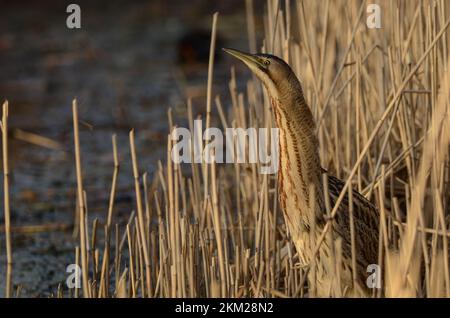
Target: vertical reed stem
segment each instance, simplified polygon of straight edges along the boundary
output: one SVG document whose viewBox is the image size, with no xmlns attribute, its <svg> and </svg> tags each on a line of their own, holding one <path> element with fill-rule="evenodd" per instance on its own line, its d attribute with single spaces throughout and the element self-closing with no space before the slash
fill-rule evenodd
<svg viewBox="0 0 450 318">
<path fill-rule="evenodd" d="M 88 284 L 88 269 L 86 233 L 85 224 L 86 226 L 85 217 L 85 206 L 84 193 L 82 179 L 79 136 L 78 117 L 77 102 L 75 98 L 72 103 L 73 118 L 74 134 L 75 156 L 76 169 L 77 185 L 77 192 L 79 215 L 79 228 L 81 257 L 82 277 L 83 284 L 82 288 L 84 297 L 89 299 Z"/>
<path fill-rule="evenodd" d="M 9 176 L 8 153 L 8 101 L 5 101 L 3 105 L 2 126 L 2 137 L 3 163 L 4 185 L 4 211 L 5 229 L 6 241 L 7 263 L 6 288 L 6 297 L 9 298 L 11 297 L 12 274 L 12 265 L 13 261 L 12 254 L 11 235 L 10 214 L 9 187 Z"/>
</svg>

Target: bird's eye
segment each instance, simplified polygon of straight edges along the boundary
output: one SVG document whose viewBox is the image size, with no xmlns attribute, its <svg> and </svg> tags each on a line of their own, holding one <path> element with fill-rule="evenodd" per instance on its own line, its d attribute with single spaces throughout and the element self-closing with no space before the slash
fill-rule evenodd
<svg viewBox="0 0 450 318">
<path fill-rule="evenodd" d="M 270 65 L 270 61 L 269 60 L 265 60 L 263 61 L 264 65 L 269 66 Z"/>
</svg>

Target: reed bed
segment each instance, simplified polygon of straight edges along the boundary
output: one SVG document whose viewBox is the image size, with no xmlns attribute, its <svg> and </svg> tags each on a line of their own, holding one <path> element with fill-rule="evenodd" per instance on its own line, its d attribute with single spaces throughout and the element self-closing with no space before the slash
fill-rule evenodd
<svg viewBox="0 0 450 318">
<path fill-rule="evenodd" d="M 369 29 L 366 24 L 367 1 L 267 1 L 264 19 L 264 39 L 259 49 L 285 58 L 302 81 L 304 93 L 316 119 L 322 165 L 329 173 L 347 181 L 336 205 L 327 207 L 331 217 L 346 194 L 356 189 L 376 204 L 380 209 L 379 263 L 384 271 L 380 289 L 373 289 L 373 297 L 450 297 L 450 280 L 448 239 L 450 235 L 450 166 L 449 162 L 450 130 L 450 77 L 448 65 L 450 6 L 444 0 L 428 1 L 381 1 L 382 29 Z M 159 162 L 153 178 L 139 169 L 138 149 L 134 145 L 135 131 L 130 131 L 130 145 L 135 185 L 135 202 L 125 227 L 116 224 L 114 214 L 114 196 L 120 164 L 117 152 L 116 138 L 112 139 L 114 162 L 109 204 L 104 220 L 89 222 L 82 171 L 76 100 L 73 104 L 78 195 L 79 245 L 75 251 L 74 262 L 82 266 L 83 288 L 67 290 L 62 284 L 54 296 L 88 297 L 314 297 L 314 280 L 309 287 L 306 282 L 306 272 L 315 270 L 314 264 L 300 264 L 278 206 L 276 175 L 259 174 L 261 163 L 212 164 L 208 163 L 176 164 L 171 159 L 171 149 L 176 140 L 167 135 L 167 158 Z M 230 104 L 212 92 L 214 54 L 210 54 L 204 127 L 272 128 L 274 123 L 268 97 L 255 77 L 247 80 L 244 91 L 239 91 L 235 70 L 231 69 L 229 86 Z M 249 47 L 258 48 L 255 31 L 254 1 L 247 0 Z M 190 131 L 194 131 L 194 118 L 191 100 L 186 100 L 186 113 Z M 211 52 L 215 47 L 215 34 L 221 18 L 215 13 L 212 25 Z M 340 249 L 336 243 L 336 276 L 339 281 Z M 168 114 L 169 132 L 177 126 L 170 110 Z M 337 287 L 330 290 L 330 296 L 344 295 Z M 328 236 L 325 230 L 317 245 Z"/>
</svg>

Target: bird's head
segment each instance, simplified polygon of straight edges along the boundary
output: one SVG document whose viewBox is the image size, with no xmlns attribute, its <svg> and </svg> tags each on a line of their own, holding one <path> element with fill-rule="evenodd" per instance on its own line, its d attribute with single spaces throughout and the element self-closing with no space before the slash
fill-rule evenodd
<svg viewBox="0 0 450 318">
<path fill-rule="evenodd" d="M 268 90 L 270 95 L 276 97 L 280 95 L 280 90 L 285 89 L 288 81 L 295 77 L 292 70 L 286 62 L 279 58 L 273 55 L 260 53 L 254 54 L 247 53 L 234 49 L 224 48 L 223 50 L 227 53 L 240 60 L 246 64 L 250 69 L 263 83 Z"/>
</svg>

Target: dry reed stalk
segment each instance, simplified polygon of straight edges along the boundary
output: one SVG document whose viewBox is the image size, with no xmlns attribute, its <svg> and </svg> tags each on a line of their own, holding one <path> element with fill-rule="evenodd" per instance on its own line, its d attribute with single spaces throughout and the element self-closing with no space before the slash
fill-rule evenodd
<svg viewBox="0 0 450 318">
<path fill-rule="evenodd" d="M 136 154 L 134 138 L 134 130 L 131 130 L 129 134 L 131 154 L 132 158 L 133 175 L 134 179 L 135 186 L 136 204 L 138 213 L 138 217 L 139 235 L 142 242 L 147 242 L 147 237 L 145 229 L 145 225 L 143 211 L 141 194 L 139 180 L 139 173 Z M 150 296 L 151 294 L 151 280 L 150 272 L 151 272 L 149 255 L 148 251 L 147 244 L 142 244 L 143 249 L 146 272 L 146 283 L 147 295 Z"/>
<path fill-rule="evenodd" d="M 218 253 L 218 258 L 220 273 L 220 280 L 221 290 L 220 297 L 226 297 L 226 290 L 228 289 L 226 285 L 225 268 L 227 265 L 224 260 L 224 254 L 222 242 L 221 222 L 220 220 L 218 204 L 217 181 L 216 169 L 216 165 L 212 163 L 211 168 L 212 190 L 211 196 L 212 198 L 212 205 L 213 219 L 214 231 L 216 238 Z M 212 154 L 213 162 L 214 160 L 214 154 Z"/>
<path fill-rule="evenodd" d="M 80 266 L 80 248 L 77 246 L 75 249 L 75 263 L 77 266 L 77 270 Z M 74 297 L 77 298 L 78 298 L 79 294 L 79 288 L 75 287 L 74 290 Z"/>
<path fill-rule="evenodd" d="M 20 140 L 37 145 L 39 146 L 48 148 L 54 150 L 63 150 L 63 145 L 60 143 L 50 138 L 40 135 L 33 133 L 28 132 L 20 129 L 14 129 L 13 132 L 13 137 L 16 139 Z"/>
<path fill-rule="evenodd" d="M 4 217 L 5 227 L 6 245 L 7 261 L 6 282 L 5 297 L 10 298 L 12 294 L 12 266 L 13 262 L 12 249 L 11 233 L 10 210 L 9 176 L 8 151 L 8 118 L 9 108 L 8 101 L 3 102 L 3 108 L 1 125 L 2 135 L 2 142 L 3 164 L 4 186 Z"/>
<path fill-rule="evenodd" d="M 103 255 L 102 267 L 101 269 L 99 285 L 99 297 L 107 297 L 109 288 L 109 274 L 110 242 L 110 229 L 106 224 L 104 228 L 105 241 L 105 245 Z"/>
<path fill-rule="evenodd" d="M 247 29 L 249 42 L 249 46 L 250 52 L 255 52 L 256 50 L 256 42 L 255 21 L 253 4 L 253 0 L 246 0 L 246 13 Z"/>
<path fill-rule="evenodd" d="M 85 206 L 84 193 L 82 179 L 81 163 L 80 152 L 80 147 L 78 122 L 78 111 L 77 102 L 75 98 L 72 103 L 74 134 L 75 158 L 76 167 L 77 187 L 78 208 L 79 222 L 80 249 L 81 253 L 81 258 L 82 278 L 83 284 L 82 288 L 84 297 L 89 298 L 90 296 L 88 290 L 89 286 L 88 281 L 88 265 L 87 244 L 86 231 L 85 227 L 86 223 L 86 213 Z"/>
<path fill-rule="evenodd" d="M 64 231 L 70 228 L 70 224 L 58 223 L 50 223 L 46 224 L 33 225 L 15 226 L 11 226 L 10 229 L 11 233 L 24 233 L 24 234 L 48 232 L 59 231 Z M 6 230 L 4 226 L 0 226 L 0 233 L 6 233 Z"/>
<path fill-rule="evenodd" d="M 110 237 L 112 218 L 116 189 L 117 181 L 120 165 L 118 157 L 117 146 L 117 138 L 115 133 L 112 137 L 113 153 L 114 167 L 109 200 L 108 209 L 107 219 L 106 224 L 104 231 L 105 235 L 105 246 L 103 254 L 103 258 L 100 276 L 99 289 L 99 297 L 105 297 L 108 295 L 109 283 L 109 259 Z"/>
<path fill-rule="evenodd" d="M 210 127 L 211 115 L 212 93 L 213 76 L 214 64 L 215 48 L 217 28 L 218 13 L 216 11 L 213 15 L 211 38 L 209 58 L 208 69 L 207 89 L 206 108 L 206 124 L 205 122 L 206 129 Z M 204 195 L 206 196 L 208 192 L 209 187 L 208 170 L 206 164 L 202 161 L 202 167 L 204 187 Z M 203 143 L 200 139 L 199 144 L 202 150 Z M 209 140 L 210 136 L 207 136 L 206 140 Z"/>
<path fill-rule="evenodd" d="M 111 226 L 113 209 L 115 196 L 117 181 L 117 177 L 119 172 L 120 166 L 117 149 L 117 138 L 116 134 L 113 134 L 112 139 L 113 151 L 114 167 L 112 181 L 111 189 L 110 194 L 110 198 L 108 208 L 107 223 L 108 229 Z"/>
</svg>

